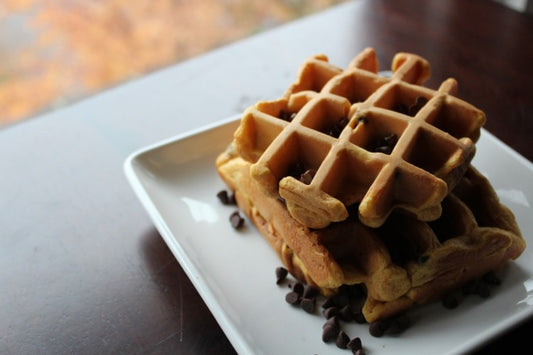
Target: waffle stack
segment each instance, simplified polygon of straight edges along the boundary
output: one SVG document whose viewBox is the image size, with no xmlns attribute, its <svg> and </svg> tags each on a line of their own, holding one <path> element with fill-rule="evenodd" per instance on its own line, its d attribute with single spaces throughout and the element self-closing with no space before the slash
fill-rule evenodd
<svg viewBox="0 0 533 355">
<path fill-rule="evenodd" d="M 231 147 L 217 158 L 217 169 L 222 178 L 235 193 L 239 206 L 254 223 L 292 274 L 303 281 L 319 287 L 324 294 L 334 293 L 341 285 L 363 283 L 368 291 L 363 313 L 369 322 L 391 316 L 416 304 L 426 303 L 520 255 L 525 245 L 512 213 L 500 203 L 489 182 L 470 164 L 485 116 L 480 110 L 454 96 L 458 85 L 454 79 L 445 80 L 437 91 L 422 86 L 431 73 L 427 60 L 413 54 L 399 53 L 393 59 L 391 76 L 379 76 L 377 59 L 373 48 L 362 51 L 344 71 L 329 63 L 325 56 L 314 56 L 304 63 L 296 80 L 279 100 L 259 102 L 245 111 Z"/>
</svg>

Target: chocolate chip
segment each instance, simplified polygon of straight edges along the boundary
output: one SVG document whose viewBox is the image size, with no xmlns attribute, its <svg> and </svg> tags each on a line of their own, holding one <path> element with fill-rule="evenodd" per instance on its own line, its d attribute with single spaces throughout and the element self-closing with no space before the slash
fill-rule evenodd
<svg viewBox="0 0 533 355">
<path fill-rule="evenodd" d="M 234 211 L 230 216 L 230 220 L 232 227 L 236 229 L 240 229 L 243 225 L 244 223 L 244 219 L 243 219 L 238 211 Z"/>
<path fill-rule="evenodd" d="M 415 116 L 419 111 L 428 101 L 428 99 L 424 97 L 420 96 L 415 99 L 415 103 L 409 107 L 408 112 L 409 115 L 411 116 Z"/>
<path fill-rule="evenodd" d="M 305 298 L 312 298 L 316 296 L 319 292 L 317 288 L 312 286 L 313 285 L 307 285 L 307 283 L 304 287 L 304 289 L 302 295 Z"/>
<path fill-rule="evenodd" d="M 347 348 L 351 350 L 355 353 L 355 351 L 363 349 L 362 348 L 362 342 L 360 338 L 358 337 L 356 337 L 354 338 L 348 342 L 347 347 Z"/>
<path fill-rule="evenodd" d="M 387 134 L 384 138 L 383 136 L 383 143 L 387 145 L 392 145 L 396 144 L 397 140 L 397 138 L 396 134 L 392 133 L 388 135 Z"/>
<path fill-rule="evenodd" d="M 387 324 L 383 321 L 377 321 L 370 323 L 369 330 L 370 334 L 375 337 L 380 337 L 384 335 L 387 328 Z"/>
<path fill-rule="evenodd" d="M 305 172 L 306 168 L 301 162 L 296 162 L 296 163 L 290 166 L 287 173 L 288 175 L 293 177 L 297 179 L 300 179 L 301 175 Z"/>
<path fill-rule="evenodd" d="M 383 336 L 386 333 L 394 334 L 398 334 L 406 330 L 410 326 L 411 322 L 410 318 L 405 315 L 402 315 L 395 318 L 391 318 L 387 319 L 379 320 L 371 323 L 369 327 L 369 331 L 372 336 L 379 337 Z"/>
<path fill-rule="evenodd" d="M 355 351 L 354 354 L 355 355 L 365 355 L 365 353 L 363 349 L 359 349 Z"/>
<path fill-rule="evenodd" d="M 288 274 L 288 270 L 286 268 L 282 267 L 277 267 L 275 271 L 276 275 L 276 284 L 281 284 L 286 278 Z"/>
<path fill-rule="evenodd" d="M 338 348 L 345 349 L 347 348 L 347 344 L 351 341 L 350 340 L 348 336 L 343 330 L 339 331 L 336 340 L 336 345 Z"/>
<path fill-rule="evenodd" d="M 406 330 L 411 324 L 411 320 L 408 316 L 404 315 L 401 315 L 397 317 L 392 319 L 391 319 L 386 330 L 387 334 L 399 334 Z"/>
<path fill-rule="evenodd" d="M 329 324 L 323 327 L 322 338 L 323 342 L 329 342 L 333 340 L 337 337 L 339 330 L 336 326 L 332 324 Z"/>
<path fill-rule="evenodd" d="M 458 307 L 460 303 L 460 300 L 456 294 L 452 293 L 451 293 L 444 296 L 441 301 L 443 306 L 448 309 L 453 309 Z"/>
<path fill-rule="evenodd" d="M 409 109 L 408 106 L 401 103 L 397 103 L 393 108 L 393 110 L 399 113 L 404 114 L 408 114 Z"/>
<path fill-rule="evenodd" d="M 392 148 L 389 146 L 379 146 L 374 149 L 374 152 L 376 152 L 385 154 L 390 155 L 392 151 Z"/>
<path fill-rule="evenodd" d="M 464 295 L 477 295 L 483 298 L 487 298 L 490 296 L 491 292 L 489 285 L 491 285 L 486 280 L 485 276 L 478 280 L 473 280 L 463 285 L 462 290 Z M 500 282 L 495 280 L 490 280 L 490 276 L 486 276 L 490 282 Z"/>
<path fill-rule="evenodd" d="M 491 285 L 500 285 L 501 283 L 501 281 L 493 271 L 491 271 L 482 276 L 482 280 L 488 284 Z"/>
<path fill-rule="evenodd" d="M 491 292 L 489 287 L 487 284 L 479 282 L 476 289 L 476 294 L 482 298 L 487 298 L 490 296 Z"/>
<path fill-rule="evenodd" d="M 330 325 L 337 326 L 335 327 L 339 328 L 339 321 L 337 316 L 333 316 L 333 317 L 328 318 L 326 322 L 324 324 L 322 328 L 326 327 L 326 326 Z"/>
<path fill-rule="evenodd" d="M 322 308 L 325 309 L 335 306 L 334 302 L 332 297 L 328 297 L 324 302 L 322 305 Z"/>
<path fill-rule="evenodd" d="M 462 290 L 464 295 L 476 294 L 477 283 L 476 281 L 471 281 L 462 286 Z"/>
<path fill-rule="evenodd" d="M 363 324 L 367 322 L 362 312 L 360 311 L 358 312 L 354 312 L 354 313 L 352 317 L 358 324 Z"/>
<path fill-rule="evenodd" d="M 235 197 L 233 193 L 230 193 L 226 190 L 222 190 L 216 194 L 221 203 L 225 205 L 234 205 L 236 204 Z"/>
<path fill-rule="evenodd" d="M 291 122 L 294 118 L 296 115 L 296 113 L 292 112 L 292 113 L 286 110 L 281 110 L 279 114 L 279 118 L 285 121 Z"/>
<path fill-rule="evenodd" d="M 333 301 L 336 306 L 341 308 L 349 304 L 350 300 L 349 294 L 348 293 L 345 288 L 342 288 L 339 293 L 335 295 L 332 297 Z"/>
<path fill-rule="evenodd" d="M 339 308 L 335 307 L 331 307 L 324 309 L 322 313 L 323 313 L 324 317 L 328 318 L 328 319 L 332 317 L 340 315 L 339 314 Z"/>
<path fill-rule="evenodd" d="M 301 174 L 299 180 L 303 183 L 307 185 L 309 185 L 311 182 L 313 178 L 316 173 L 316 170 L 312 169 L 308 169 L 303 173 Z"/>
<path fill-rule="evenodd" d="M 347 306 L 342 307 L 339 312 L 339 316 L 343 321 L 348 322 L 352 320 L 353 320 L 353 315 L 349 305 L 345 305 Z"/>
<path fill-rule="evenodd" d="M 306 312 L 311 314 L 315 312 L 315 299 L 313 298 L 302 298 L 300 304 L 301 308 Z"/>
<path fill-rule="evenodd" d="M 486 298 L 490 296 L 490 290 L 487 284 L 482 282 L 479 281 L 481 280 L 472 280 L 463 286 L 463 293 L 466 295 L 472 294 L 477 295 L 483 298 Z"/>
<path fill-rule="evenodd" d="M 335 138 L 338 138 L 343 130 L 345 128 L 349 121 L 348 118 L 344 117 L 343 117 L 339 119 L 331 128 L 328 133 L 331 136 Z"/>
<path fill-rule="evenodd" d="M 225 205 L 228 204 L 228 192 L 226 190 L 222 190 L 217 193 L 217 198 L 219 199 L 221 203 Z"/>
<path fill-rule="evenodd" d="M 408 105 L 401 103 L 396 104 L 393 108 L 394 111 L 401 113 L 406 115 L 415 116 L 418 112 L 428 101 L 428 99 L 424 97 L 420 96 L 416 98 L 414 103 L 410 105 Z"/>
<path fill-rule="evenodd" d="M 304 289 L 304 285 L 300 282 L 293 282 L 289 284 L 289 288 L 290 288 L 300 296 L 304 295 L 303 294 Z"/>
<path fill-rule="evenodd" d="M 292 305 L 297 305 L 300 301 L 300 295 L 296 292 L 292 291 L 288 293 L 287 293 L 285 298 L 286 302 Z"/>
<path fill-rule="evenodd" d="M 398 139 L 396 135 L 397 134 L 392 133 L 382 137 L 377 143 L 375 148 L 372 150 L 375 152 L 380 152 L 386 154 L 390 154 L 394 148 L 396 144 Z"/>
<path fill-rule="evenodd" d="M 297 179 L 301 182 L 305 184 L 310 184 L 313 178 L 316 173 L 316 169 L 309 168 L 304 164 L 300 162 L 297 162 L 297 163 L 290 166 L 287 173 L 288 176 L 291 176 Z"/>
</svg>

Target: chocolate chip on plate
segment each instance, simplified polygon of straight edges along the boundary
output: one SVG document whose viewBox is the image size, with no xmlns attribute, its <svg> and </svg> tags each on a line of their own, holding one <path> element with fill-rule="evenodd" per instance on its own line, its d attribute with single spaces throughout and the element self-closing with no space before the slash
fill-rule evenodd
<svg viewBox="0 0 533 355">
<path fill-rule="evenodd" d="M 482 279 L 483 281 L 490 285 L 499 285 L 501 284 L 501 280 L 498 277 L 495 272 L 491 271 L 482 276 Z"/>
<path fill-rule="evenodd" d="M 235 205 L 236 203 L 234 194 L 226 190 L 222 190 L 216 194 L 221 203 L 225 205 Z"/>
<path fill-rule="evenodd" d="M 300 282 L 296 281 L 289 284 L 289 288 L 290 288 L 299 295 L 302 296 L 304 291 L 304 285 Z"/>
<path fill-rule="evenodd" d="M 324 309 L 326 309 L 335 306 L 335 304 L 332 297 L 329 297 L 323 302 L 322 307 Z"/>
<path fill-rule="evenodd" d="M 315 297 L 319 293 L 318 289 L 310 285 L 306 284 L 304 287 L 303 293 L 302 296 L 306 298 L 311 298 Z"/>
<path fill-rule="evenodd" d="M 392 319 L 391 319 L 386 330 L 387 334 L 399 334 L 406 330 L 411 324 L 411 318 L 406 315 L 401 315 L 397 317 Z"/>
<path fill-rule="evenodd" d="M 484 281 L 485 280 L 479 279 L 474 279 L 476 280 L 472 280 L 464 285 L 463 284 L 462 290 L 464 295 L 477 295 L 483 298 L 486 298 L 490 296 L 490 291 L 489 284 Z"/>
<path fill-rule="evenodd" d="M 487 298 L 490 296 L 491 292 L 490 288 L 489 287 L 486 283 L 479 282 L 478 286 L 477 284 L 476 294 L 482 298 Z"/>
<path fill-rule="evenodd" d="M 353 320 L 353 315 L 352 310 L 351 310 L 349 305 L 346 305 L 339 310 L 339 315 L 342 320 L 346 322 Z"/>
<path fill-rule="evenodd" d="M 380 337 L 384 335 L 388 327 L 386 322 L 382 321 L 377 321 L 370 323 L 369 330 L 370 334 L 375 337 Z"/>
<path fill-rule="evenodd" d="M 363 324 L 367 322 L 362 312 L 360 311 L 353 313 L 352 317 L 355 321 L 355 322 L 359 324 Z"/>
<path fill-rule="evenodd" d="M 334 316 L 332 317 L 327 319 L 327 320 L 324 324 L 322 328 L 323 328 L 329 325 L 333 325 L 340 329 L 339 326 L 339 321 L 338 317 Z"/>
<path fill-rule="evenodd" d="M 323 313 L 324 317 L 329 319 L 330 318 L 336 316 L 338 316 L 340 312 L 339 308 L 338 308 L 334 306 L 332 307 L 331 307 L 324 309 L 322 313 Z"/>
<path fill-rule="evenodd" d="M 457 295 L 453 293 L 449 293 L 442 298 L 441 302 L 444 307 L 448 309 L 453 309 L 458 307 L 460 303 L 460 299 L 459 299 L 458 295 Z"/>
<path fill-rule="evenodd" d="M 288 274 L 288 270 L 286 268 L 282 267 L 278 267 L 275 269 L 276 279 L 276 284 L 281 284 L 286 278 Z"/>
<path fill-rule="evenodd" d="M 336 294 L 332 296 L 333 303 L 338 307 L 341 308 L 349 304 L 350 302 L 350 296 L 347 288 L 343 287 L 339 289 L 339 293 Z"/>
<path fill-rule="evenodd" d="M 297 305 L 300 301 L 301 300 L 300 296 L 297 292 L 293 291 L 290 291 L 292 292 L 287 293 L 285 298 L 286 302 L 292 305 Z"/>
<path fill-rule="evenodd" d="M 328 324 L 323 327 L 322 338 L 323 342 L 329 342 L 337 338 L 338 332 L 339 332 L 339 328 L 333 324 Z"/>
<path fill-rule="evenodd" d="M 243 225 L 244 223 L 244 219 L 243 219 L 238 211 L 234 211 L 230 216 L 230 220 L 232 227 L 236 229 L 240 229 Z"/>
<path fill-rule="evenodd" d="M 313 298 L 302 298 L 300 304 L 301 308 L 306 312 L 311 314 L 315 312 L 315 299 Z"/>
<path fill-rule="evenodd" d="M 362 342 L 360 338 L 358 337 L 356 337 L 354 338 L 348 342 L 347 347 L 348 349 L 352 350 L 352 352 L 362 349 Z"/>
<path fill-rule="evenodd" d="M 347 344 L 351 341 L 350 340 L 348 336 L 345 332 L 341 330 L 338 334 L 336 340 L 336 346 L 342 349 L 346 349 L 347 348 Z"/>
<path fill-rule="evenodd" d="M 404 315 L 397 316 L 399 317 L 380 320 L 371 323 L 369 327 L 369 331 L 372 336 L 377 337 L 382 337 L 385 333 L 394 334 L 398 334 L 406 330 L 411 324 L 411 320 L 408 316 Z"/>
</svg>

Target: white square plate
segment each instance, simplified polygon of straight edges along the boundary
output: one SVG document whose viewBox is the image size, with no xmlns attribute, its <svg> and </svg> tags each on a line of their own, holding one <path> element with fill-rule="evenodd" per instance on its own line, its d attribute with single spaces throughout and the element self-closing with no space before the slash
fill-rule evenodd
<svg viewBox="0 0 533 355">
<path fill-rule="evenodd" d="M 167 244 L 195 286 L 239 354 L 346 354 L 347 350 L 338 349 L 334 344 L 326 344 L 321 341 L 322 327 L 325 320 L 320 314 L 310 315 L 287 304 L 284 299 L 288 289 L 275 285 L 275 268 L 281 264 L 273 252 L 249 221 L 243 230 L 235 231 L 227 219 L 236 208 L 222 205 L 215 195 L 226 187 L 218 176 L 214 164 L 216 156 L 226 148 L 238 124 L 238 119 L 234 118 L 156 144 L 134 153 L 125 161 L 124 168 L 129 182 Z M 369 334 L 367 325 L 350 324 L 342 327 L 351 338 L 359 335 L 368 354 L 420 353 L 447 354 L 469 351 L 527 318 L 533 313 L 533 260 L 530 247 L 526 249 L 518 260 L 509 264 L 505 271 L 502 284 L 494 289 L 490 298 L 469 297 L 456 309 L 448 310 L 439 304 L 428 305 L 413 312 L 417 322 L 400 336 L 375 338 Z M 503 202 L 513 210 L 529 247 L 533 245 L 533 165 L 483 129 L 473 164 L 489 178 Z"/>
</svg>

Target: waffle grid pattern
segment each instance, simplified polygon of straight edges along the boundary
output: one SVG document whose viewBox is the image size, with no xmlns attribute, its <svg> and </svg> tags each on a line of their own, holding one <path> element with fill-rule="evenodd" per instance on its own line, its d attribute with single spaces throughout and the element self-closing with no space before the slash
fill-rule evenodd
<svg viewBox="0 0 533 355">
<path fill-rule="evenodd" d="M 360 221 L 369 227 L 380 227 L 395 208 L 406 211 L 423 221 L 436 220 L 442 212 L 441 202 L 461 178 L 475 153 L 475 145 L 485 120 L 484 112 L 455 97 L 458 83 L 453 79 L 446 79 L 436 91 L 422 86 L 431 73 L 427 60 L 413 54 L 399 53 L 393 59 L 391 76 L 380 75 L 375 50 L 368 48 L 361 52 L 344 71 L 329 63 L 324 55 L 310 57 L 300 68 L 298 77 L 281 99 L 260 102 L 246 110 L 235 136 L 236 147 L 242 157 L 253 163 L 250 173 L 266 194 L 271 196 L 280 195 L 294 219 L 311 228 L 322 228 L 348 218 L 348 206 L 357 204 Z"/>
</svg>

